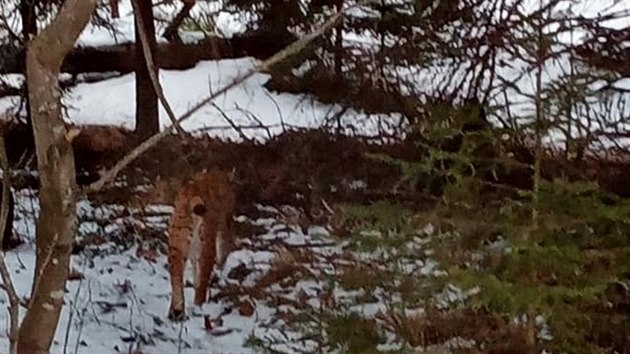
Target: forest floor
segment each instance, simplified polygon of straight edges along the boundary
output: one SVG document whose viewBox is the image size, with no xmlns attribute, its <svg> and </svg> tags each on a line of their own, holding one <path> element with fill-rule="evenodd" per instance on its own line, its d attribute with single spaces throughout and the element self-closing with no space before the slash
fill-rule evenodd
<svg viewBox="0 0 630 354">
<path fill-rule="evenodd" d="M 382 235 L 374 230 L 365 229 L 364 250 L 358 249 L 350 236 L 340 237 L 331 225 L 306 225 L 300 221 L 303 211 L 290 205 L 254 206 L 248 215 L 236 215 L 238 233 L 238 250 L 234 251 L 212 285 L 210 301 L 202 308 L 188 307 L 189 320 L 175 324 L 166 318 L 170 296 L 170 288 L 165 251 L 164 233 L 172 207 L 168 205 L 148 205 L 142 208 L 82 200 L 78 207 L 79 222 L 77 242 L 83 245 L 72 258 L 72 272 L 67 288 L 64 308 L 51 353 L 254 353 L 266 349 L 278 352 L 328 352 L 347 340 L 376 344 L 383 349 L 393 349 L 401 345 L 395 330 L 389 331 L 387 338 L 380 338 L 382 333 L 368 327 L 381 314 L 384 322 L 391 310 L 404 302 L 391 280 L 381 282 L 385 274 L 391 273 L 401 277 L 413 277 L 418 284 L 444 275 L 437 263 L 431 259 L 427 241 L 431 234 L 431 225 L 416 230 L 416 235 L 405 242 L 406 255 L 398 255 L 396 264 L 389 262 L 391 256 L 388 251 L 377 246 Z M 35 255 L 33 239 L 38 210 L 36 192 L 29 189 L 16 190 L 17 213 L 13 230 L 28 242 L 7 253 L 8 265 L 20 296 L 27 297 L 31 288 Z M 440 301 L 456 300 L 462 295 L 458 289 L 446 287 Z M 353 325 L 365 317 L 365 328 L 344 328 L 344 323 Z M 330 333 L 331 326 L 349 332 L 338 338 L 328 338 L 342 333 Z M 0 348 L 8 347 L 7 335 L 1 330 Z M 8 324 L 8 313 L 0 310 L 0 323 Z M 185 291 L 188 304 L 192 303 L 192 286 Z M 8 303 L 3 292 L 0 302 Z"/>
</svg>

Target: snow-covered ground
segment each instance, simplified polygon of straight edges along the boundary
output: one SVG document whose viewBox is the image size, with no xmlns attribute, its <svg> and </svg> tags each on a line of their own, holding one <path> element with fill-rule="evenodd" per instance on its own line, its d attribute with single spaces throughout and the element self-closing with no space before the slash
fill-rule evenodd
<svg viewBox="0 0 630 354">
<path fill-rule="evenodd" d="M 265 74 L 256 74 L 233 89 L 220 96 L 211 104 L 206 106 L 181 125 L 189 131 L 204 131 L 216 136 L 238 139 L 238 133 L 231 128 L 228 119 L 238 126 L 242 126 L 245 134 L 252 137 L 264 138 L 282 132 L 283 126 L 315 127 L 338 112 L 342 108 L 323 104 L 302 96 L 269 92 L 262 86 L 270 77 Z M 69 121 L 81 124 L 117 125 L 133 129 L 135 125 L 135 74 L 128 74 L 123 76 L 94 83 L 83 83 L 73 87 L 63 99 L 68 108 Z M 178 117 L 195 104 L 249 71 L 258 62 L 251 58 L 201 62 L 195 68 L 184 71 L 174 71 L 160 70 L 160 77 L 166 97 Z M 350 122 L 373 121 L 372 125 L 366 130 L 374 132 L 378 119 L 387 119 L 384 115 L 374 116 L 369 120 L 367 116 L 353 110 L 349 110 L 344 113 L 344 120 Z M 0 111 L 18 106 L 19 97 L 0 99 Z M 160 122 L 163 128 L 172 125 L 165 110 L 160 105 Z"/>
<path fill-rule="evenodd" d="M 246 289 L 242 296 L 253 304 L 253 313 L 240 314 L 234 302 L 237 298 L 208 303 L 206 307 L 195 312 L 191 305 L 193 288 L 185 288 L 190 320 L 180 323 L 172 323 L 166 318 L 170 297 L 170 287 L 165 255 L 149 251 L 144 252 L 137 244 L 121 252 L 118 246 L 108 241 L 101 245 L 88 248 L 72 260 L 72 269 L 83 277 L 68 282 L 64 308 L 51 353 L 127 353 L 137 349 L 147 353 L 247 353 L 256 351 L 245 347 L 246 341 L 251 336 L 263 338 L 273 334 L 271 330 L 265 330 L 260 326 L 271 319 L 275 309 L 261 300 L 248 298 Z M 160 230 L 165 228 L 167 220 L 166 216 L 143 219 L 137 215 L 129 217 L 116 217 L 116 206 L 95 208 L 84 200 L 77 208 L 82 222 L 79 227 L 80 237 L 112 237 L 116 235 L 133 238 L 129 230 L 142 225 Z M 257 286 L 257 282 L 272 266 L 274 252 L 263 249 L 248 249 L 244 247 L 230 255 L 222 276 L 223 285 L 236 284 L 244 288 Z M 31 286 L 35 256 L 33 244 L 26 244 L 5 255 L 19 295 L 28 296 Z M 298 244 L 313 241 L 311 236 L 302 234 L 299 230 L 273 225 L 273 218 L 257 221 L 268 229 L 265 234 L 244 240 L 246 246 L 264 248 L 273 243 L 277 250 L 284 244 Z M 17 202 L 20 206 L 14 230 L 23 237 L 32 238 L 38 202 L 28 190 L 17 193 Z M 239 282 L 227 278 L 229 270 L 244 266 L 252 273 Z M 0 330 L 0 353 L 8 346 L 8 339 L 4 330 Z M 8 325 L 8 311 L 0 311 L 0 329 Z M 202 314 L 210 315 L 213 328 L 206 328 Z M 303 288 L 310 293 L 309 283 L 296 284 L 296 293 Z M 7 305 L 6 293 L 0 291 L 0 303 Z M 151 209 L 168 213 L 169 207 Z M 189 266 L 186 272 L 190 279 L 191 271 Z M 215 293 L 220 289 L 216 286 L 211 290 Z M 311 281 L 310 287 L 318 285 Z"/>
<path fill-rule="evenodd" d="M 240 239 L 239 248 L 231 254 L 210 291 L 212 299 L 200 309 L 192 305 L 193 287 L 186 288 L 188 321 L 178 323 L 171 322 L 166 317 L 170 299 L 170 286 L 165 255 L 150 247 L 158 242 L 143 236 L 141 230 L 151 229 L 159 233 L 166 228 L 170 206 L 153 206 L 140 210 L 128 209 L 131 213 L 124 215 L 120 206 L 110 205 L 95 206 L 82 200 L 77 207 L 80 220 L 78 237 L 84 239 L 100 239 L 72 258 L 72 280 L 68 281 L 64 307 L 51 353 L 130 353 L 137 349 L 142 353 L 160 354 L 175 353 L 257 353 L 261 347 L 249 347 L 252 342 L 285 353 L 314 349 L 318 345 L 314 339 L 302 339 L 287 315 L 321 311 L 325 301 L 331 301 L 353 312 L 372 317 L 379 311 L 387 311 L 386 300 L 389 305 L 400 296 L 383 289 L 346 290 L 338 284 L 330 289 L 334 276 L 361 264 L 387 268 L 403 267 L 397 272 L 420 277 L 444 275 L 436 263 L 424 256 L 423 248 L 430 231 L 425 230 L 405 245 L 411 259 L 396 255 L 399 263 L 383 260 L 390 256 L 385 249 L 367 253 L 343 251 L 348 242 L 336 241 L 323 227 L 311 227 L 305 234 L 299 226 L 286 223 L 296 211 L 291 208 L 258 207 L 263 214 L 255 220 L 240 215 L 236 221 L 258 226 L 263 231 Z M 35 256 L 33 243 L 27 243 L 6 254 L 8 265 L 19 295 L 24 298 L 30 293 Z M 16 233 L 28 239 L 34 235 L 34 221 L 38 211 L 36 198 L 29 189 L 16 192 L 18 209 L 14 227 Z M 437 298 L 444 303 L 460 301 L 466 294 L 457 289 L 446 288 Z M 4 328 L 9 324 L 8 311 L 0 311 L 0 352 L 9 345 Z M 8 306 L 6 294 L 0 291 L 0 305 Z M 127 249 L 120 244 L 115 239 L 127 240 Z M 367 294 L 373 295 L 374 300 L 361 300 Z M 186 276 L 191 279 L 191 269 L 188 265 Z M 393 339 L 387 345 L 398 346 Z M 325 336 L 325 330 L 320 329 L 320 335 Z M 379 237 L 377 233 L 367 237 Z"/>
</svg>

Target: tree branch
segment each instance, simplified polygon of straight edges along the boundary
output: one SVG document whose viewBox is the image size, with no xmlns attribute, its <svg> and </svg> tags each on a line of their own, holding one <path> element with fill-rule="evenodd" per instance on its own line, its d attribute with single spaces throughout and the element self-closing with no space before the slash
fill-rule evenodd
<svg viewBox="0 0 630 354">
<path fill-rule="evenodd" d="M 145 25 L 140 14 L 139 6 L 137 2 L 139 0 L 132 0 L 131 2 L 138 29 L 147 68 L 154 90 L 167 113 L 168 116 L 176 130 L 183 135 L 186 133 L 179 123 L 173 111 L 164 94 L 163 89 L 156 74 L 156 68 L 150 48 L 150 44 Z"/>
<path fill-rule="evenodd" d="M 299 53 L 307 47 L 310 43 L 333 27 L 344 14 L 351 9 L 365 4 L 371 2 L 371 0 L 364 0 L 339 11 L 313 32 L 304 37 L 292 43 L 265 61 L 256 66 L 246 73 L 207 97 L 196 104 L 176 120 L 178 124 L 181 123 L 189 118 L 203 107 L 230 90 L 248 79 L 259 72 L 268 71 L 270 68 L 288 58 Z M 86 187 L 83 191 L 84 193 L 95 192 L 101 189 L 107 184 L 113 181 L 119 173 L 141 155 L 150 149 L 165 137 L 168 136 L 173 126 L 170 126 L 161 132 L 154 135 L 140 144 L 115 164 L 112 168 L 105 172 L 99 180 Z"/>
</svg>

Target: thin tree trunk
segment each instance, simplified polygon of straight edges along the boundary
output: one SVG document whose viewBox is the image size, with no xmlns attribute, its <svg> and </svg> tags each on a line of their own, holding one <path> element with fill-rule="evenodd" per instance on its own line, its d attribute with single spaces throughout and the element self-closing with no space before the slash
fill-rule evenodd
<svg viewBox="0 0 630 354">
<path fill-rule="evenodd" d="M 19 333 L 18 350 L 19 354 L 41 354 L 48 353 L 56 331 L 64 297 L 76 220 L 76 185 L 74 157 L 71 142 L 73 133 L 66 130 L 62 117 L 58 77 L 63 59 L 72 49 L 78 37 L 89 21 L 96 6 L 96 0 L 66 0 L 53 22 L 29 43 L 26 56 L 29 96 L 40 181 L 39 195 L 41 211 L 37 222 L 36 241 L 37 250 L 35 271 L 30 303 Z"/>
<path fill-rule="evenodd" d="M 33 36 L 34 37 L 37 33 L 36 8 L 37 0 L 21 0 L 19 7 L 19 11 L 22 22 L 22 38 L 24 47 L 26 47 Z M 26 122 L 29 128 L 32 128 L 30 106 L 28 103 L 28 95 L 26 95 Z M 25 92 L 28 92 L 28 80 L 25 80 L 24 87 Z"/>
<path fill-rule="evenodd" d="M 135 73 L 136 77 L 136 131 L 138 138 L 143 140 L 159 132 L 158 99 L 150 77 L 149 70 L 154 70 L 155 74 L 158 78 L 158 68 L 148 68 L 138 27 L 139 23 L 135 20 L 135 47 L 137 60 Z M 156 56 L 156 47 L 155 28 L 152 10 L 152 0 L 133 0 L 137 1 L 140 17 L 144 25 L 144 31 L 147 35 L 152 58 Z"/>
</svg>

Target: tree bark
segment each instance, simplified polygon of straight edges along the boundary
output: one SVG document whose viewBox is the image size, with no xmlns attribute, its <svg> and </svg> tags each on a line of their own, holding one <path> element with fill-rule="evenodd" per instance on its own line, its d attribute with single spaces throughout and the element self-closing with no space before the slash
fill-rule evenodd
<svg viewBox="0 0 630 354">
<path fill-rule="evenodd" d="M 37 250 L 33 286 L 28 310 L 21 326 L 18 342 L 18 353 L 23 354 L 43 354 L 48 352 L 56 331 L 64 297 L 76 220 L 76 185 L 74 155 L 71 143 L 72 135 L 67 131 L 62 118 L 61 103 L 61 94 L 58 77 L 64 57 L 72 50 L 77 39 L 89 21 L 96 6 L 96 0 L 66 0 L 52 23 L 28 44 L 26 57 L 29 103 L 31 108 L 33 129 L 40 181 L 40 215 L 37 222 L 36 241 Z"/>
<path fill-rule="evenodd" d="M 148 68 L 141 39 L 138 21 L 135 21 L 135 28 L 136 58 L 138 58 L 135 71 L 136 77 L 136 131 L 138 138 L 143 140 L 159 132 L 158 98 L 150 78 L 149 70 L 154 70 L 155 74 L 158 78 L 158 68 Z M 147 35 L 151 54 L 155 58 L 157 45 L 155 35 L 155 28 L 152 9 L 152 0 L 131 0 L 137 2 L 138 7 L 144 28 Z"/>
</svg>

